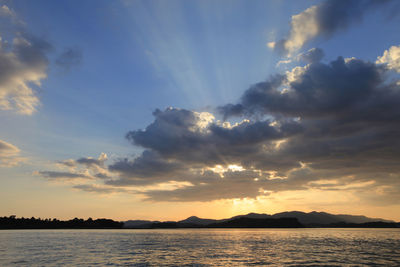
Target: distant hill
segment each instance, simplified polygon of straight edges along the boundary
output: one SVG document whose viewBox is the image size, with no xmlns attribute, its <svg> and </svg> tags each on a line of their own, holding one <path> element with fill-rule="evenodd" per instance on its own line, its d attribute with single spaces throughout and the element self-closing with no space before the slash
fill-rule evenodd
<svg viewBox="0 0 400 267">
<path fill-rule="evenodd" d="M 378 218 L 369 218 L 365 216 L 343 215 L 337 215 L 331 214 L 324 212 L 317 212 L 315 211 L 308 213 L 296 211 L 292 211 L 290 212 L 286 212 L 278 213 L 271 216 L 274 218 L 278 218 L 293 217 L 298 219 L 300 223 L 307 225 L 324 225 L 338 223 L 342 222 L 347 223 L 359 223 L 359 224 L 363 223 L 380 221 L 381 222 L 394 222 Z"/>
<path fill-rule="evenodd" d="M 305 227 L 295 218 L 280 218 L 276 219 L 270 218 L 259 218 L 241 217 L 236 218 L 220 222 L 218 222 L 208 225 L 208 227 L 213 228 L 298 228 Z"/>
<path fill-rule="evenodd" d="M 183 224 L 190 224 L 203 225 L 207 225 L 218 222 L 218 220 L 212 219 L 203 219 L 195 216 L 191 216 L 184 220 L 179 221 L 178 223 Z"/>
<path fill-rule="evenodd" d="M 233 217 L 229 219 L 225 219 L 225 220 L 229 220 L 234 219 L 246 217 L 244 218 L 261 219 L 274 218 L 270 215 L 266 214 L 250 213 L 246 215 L 238 215 Z"/>
<path fill-rule="evenodd" d="M 365 216 L 359 215 L 360 216 L 348 215 L 335 215 L 338 217 L 344 219 L 342 220 L 351 223 L 364 223 L 381 221 L 382 222 L 393 223 L 394 221 L 382 219 L 380 218 L 369 218 Z"/>
<path fill-rule="evenodd" d="M 250 227 L 338 227 L 396 227 L 400 226 L 399 224 L 392 221 L 379 218 L 371 218 L 360 215 L 346 215 L 342 214 L 336 215 L 323 212 L 318 212 L 314 211 L 309 213 L 298 211 L 291 211 L 278 213 L 272 215 L 266 214 L 251 213 L 244 215 L 239 215 L 229 218 L 217 220 L 215 219 L 208 219 L 192 216 L 180 221 L 174 222 L 166 222 L 152 221 L 136 220 L 126 221 L 124 224 L 124 228 L 209 228 Z"/>
</svg>

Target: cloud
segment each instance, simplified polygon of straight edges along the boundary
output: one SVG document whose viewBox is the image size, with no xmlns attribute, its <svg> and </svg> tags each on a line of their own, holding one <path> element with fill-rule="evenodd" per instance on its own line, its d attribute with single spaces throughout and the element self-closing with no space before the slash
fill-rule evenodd
<svg viewBox="0 0 400 267">
<path fill-rule="evenodd" d="M 383 55 L 378 57 L 376 61 L 376 64 L 385 64 L 387 67 L 388 68 L 397 72 L 400 73 L 400 46 L 391 46 L 389 49 L 384 51 Z"/>
<path fill-rule="evenodd" d="M 340 58 L 327 64 L 315 62 L 305 66 L 293 76 L 289 71 L 283 78 L 278 79 L 272 78 L 268 81 L 257 84 L 245 91 L 239 103 L 225 106 L 220 108 L 225 117 L 252 114 L 274 116 L 278 118 L 298 118 L 302 129 L 301 133 L 287 139 L 280 150 L 274 154 L 283 159 L 307 163 L 308 173 L 303 178 L 309 181 L 316 179 L 339 179 L 345 177 L 349 182 L 362 181 L 375 181 L 375 187 L 384 185 L 394 190 L 400 186 L 389 177 L 400 177 L 400 169 L 396 163 L 400 158 L 399 150 L 400 146 L 396 136 L 400 133 L 400 112 L 397 107 L 400 103 L 400 88 L 397 82 L 387 82 L 386 77 L 386 70 L 382 66 L 356 59 L 346 59 Z M 282 183 L 283 188 L 293 185 L 293 181 L 287 171 L 283 176 L 287 177 L 286 183 Z"/>
<path fill-rule="evenodd" d="M 118 188 L 112 187 L 99 185 L 93 184 L 80 184 L 78 185 L 74 185 L 73 188 L 76 189 L 87 192 L 94 193 L 104 194 L 121 193 L 130 193 L 131 191 L 122 188 Z"/>
<path fill-rule="evenodd" d="M 142 153 L 133 158 L 119 158 L 106 166 L 105 155 L 95 158 L 88 157 L 75 160 L 71 159 L 58 163 L 71 171 L 71 178 L 83 173 L 101 185 L 83 185 L 75 188 L 86 191 L 105 193 L 128 189 L 150 201 L 209 201 L 221 199 L 254 198 L 284 191 L 303 190 L 342 190 L 352 192 L 367 200 L 368 192 L 377 192 L 382 203 L 389 203 L 400 189 L 400 143 L 398 137 L 400 133 L 400 85 L 395 81 L 391 81 L 388 66 L 353 58 L 339 58 L 327 63 L 319 62 L 323 52 L 316 48 L 303 55 L 310 64 L 296 67 L 282 74 L 275 75 L 248 88 L 237 103 L 230 103 L 217 109 L 220 115 L 171 107 L 153 112 L 154 119 L 146 128 L 129 131 L 125 136 L 132 144 L 143 149 Z M 44 176 L 57 176 L 57 173 L 43 172 Z M 219 116 L 231 121 L 218 121 Z"/>
<path fill-rule="evenodd" d="M 40 172 L 35 172 L 36 175 L 39 175 L 45 178 L 54 179 L 74 179 L 81 178 L 88 179 L 90 178 L 87 174 L 81 173 L 64 172 L 60 171 L 38 171 Z"/>
<path fill-rule="evenodd" d="M 293 121 L 282 122 L 280 125 L 272 125 L 270 120 L 256 121 L 245 120 L 234 125 L 221 124 L 210 119 L 206 125 L 201 119 L 201 114 L 189 110 L 174 108 L 169 108 L 164 111 L 157 110 L 154 114 L 156 120 L 143 130 L 132 131 L 127 134 L 127 138 L 134 144 L 156 152 L 162 157 L 166 157 L 171 160 L 178 160 L 186 162 L 193 162 L 199 164 L 223 164 L 227 161 L 235 161 L 232 157 L 237 158 L 244 153 L 254 153 L 261 142 L 272 142 L 295 134 L 299 131 L 297 123 Z M 198 126 L 202 123 L 202 127 Z"/>
<path fill-rule="evenodd" d="M 73 179 L 77 178 L 94 179 L 104 179 L 102 180 L 112 179 L 104 164 L 107 159 L 107 155 L 102 152 L 98 158 L 87 157 L 83 157 L 76 160 L 72 159 L 69 159 L 61 161 L 57 161 L 54 165 L 59 170 L 43 171 L 37 171 L 33 174 L 46 178 L 55 179 Z"/>
<path fill-rule="evenodd" d="M 268 43 L 268 46 L 278 52 L 278 53 L 291 56 L 305 45 L 309 41 L 319 36 L 329 37 L 335 32 L 346 29 L 353 24 L 359 22 L 367 11 L 384 5 L 393 1 L 367 0 L 350 0 L 344 1 L 326 0 L 321 3 L 310 7 L 298 14 L 292 16 L 291 20 L 289 36 L 276 42 L 272 42 Z"/>
<path fill-rule="evenodd" d="M 318 48 L 312 48 L 306 52 L 299 55 L 299 59 L 307 63 L 311 63 L 318 62 L 324 57 L 324 53 L 322 49 Z"/>
<path fill-rule="evenodd" d="M 75 168 L 79 166 L 79 165 L 83 165 L 87 168 L 97 171 L 100 169 L 100 170 L 104 168 L 104 162 L 108 159 L 107 154 L 103 153 L 101 153 L 99 157 L 96 159 L 97 158 L 88 157 L 84 157 L 74 160 L 75 159 L 70 159 L 57 162 L 59 163 L 57 164 L 63 165 L 67 167 Z"/>
<path fill-rule="evenodd" d="M 294 68 L 292 72 L 287 72 L 285 76 L 274 77 L 264 82 L 260 82 L 243 93 L 240 103 L 233 105 L 241 108 L 242 114 L 246 112 L 279 115 L 295 117 L 314 117 L 339 116 L 350 111 L 358 108 L 370 113 L 369 106 L 365 106 L 365 101 L 373 101 L 369 98 L 378 97 L 385 97 L 385 99 L 375 99 L 382 101 L 390 101 L 385 94 L 392 93 L 397 96 L 395 92 L 390 92 L 394 85 L 385 86 L 383 82 L 384 76 L 384 69 L 372 63 L 356 59 L 346 60 L 340 57 L 328 64 L 318 63 L 318 62 L 301 67 Z M 231 110 L 231 105 L 220 107 L 225 116 L 236 115 L 241 114 Z M 373 103 L 366 102 L 372 106 Z M 394 108 L 392 103 L 390 108 Z"/>
<path fill-rule="evenodd" d="M 17 19 L 15 18 L 17 17 L 14 11 L 10 9 L 7 5 L 2 5 L 0 8 L 0 16 L 5 17 L 9 17 L 13 19 Z"/>
<path fill-rule="evenodd" d="M 48 65 L 48 61 L 45 55 L 50 46 L 46 43 L 44 43 L 39 40 L 25 36 L 19 36 L 14 38 L 11 51 L 0 48 L 0 109 L 7 110 L 14 110 L 21 114 L 30 115 L 35 112 L 40 102 L 31 85 L 41 86 L 41 80 L 47 77 L 46 71 Z"/>
<path fill-rule="evenodd" d="M 397 137 L 400 133 L 400 112 L 397 107 L 400 103 L 400 89 L 398 85 L 387 81 L 387 69 L 380 65 L 353 58 L 345 59 L 340 57 L 326 64 L 315 60 L 303 67 L 297 67 L 283 75 L 277 75 L 246 90 L 238 103 L 232 103 L 219 108 L 224 117 L 238 116 L 247 118 L 236 124 L 224 123 L 212 119 L 198 128 L 199 113 L 170 107 L 164 111 L 157 110 L 154 114 L 155 120 L 145 129 L 128 132 L 127 137 L 133 144 L 146 148 L 142 155 L 131 161 L 118 161 L 109 167 L 111 172 L 118 171 L 119 177 L 110 183 L 114 185 L 142 185 L 173 181 L 188 181 L 190 185 L 172 190 L 149 190 L 142 193 L 151 201 L 207 201 L 224 198 L 252 198 L 273 192 L 314 188 L 317 181 L 340 181 L 347 185 L 343 190 L 369 190 L 364 187 L 350 186 L 360 183 L 370 183 L 377 187 L 390 187 L 384 192 L 391 192 L 399 186 L 391 177 L 400 177 L 400 168 L 397 163 L 400 159 L 400 144 Z M 240 170 L 232 171 L 227 168 L 236 165 Z"/>
<path fill-rule="evenodd" d="M 254 198 L 261 195 L 268 195 L 268 193 L 262 192 L 262 187 L 265 183 L 253 179 L 260 176 L 254 172 L 235 172 L 229 171 L 224 174 L 224 178 L 217 176 L 207 182 L 172 190 L 150 190 L 145 193 L 146 199 L 152 201 L 176 201 L 180 202 L 203 201 L 209 201 L 223 199 L 246 198 Z"/>
<path fill-rule="evenodd" d="M 120 175 L 118 180 L 111 180 L 107 182 L 108 184 L 119 185 L 148 185 L 165 181 L 166 179 L 179 180 L 178 172 L 187 174 L 187 171 L 181 171 L 185 169 L 184 164 L 176 162 L 165 160 L 156 152 L 145 150 L 140 156 L 133 160 L 125 159 L 118 160 L 109 166 L 109 170 Z"/>
<path fill-rule="evenodd" d="M 12 110 L 21 114 L 30 115 L 35 112 L 40 103 L 39 99 L 34 89 L 35 86 L 40 86 L 42 80 L 47 77 L 48 60 L 46 55 L 52 48 L 49 43 L 42 39 L 23 31 L 18 31 L 12 22 L 8 22 L 14 34 L 12 41 L 2 40 L 0 34 L 0 110 Z M 15 14 L 6 6 L 2 5 L 0 14 L 8 14 L 7 17 L 14 17 Z"/>
<path fill-rule="evenodd" d="M 20 157 L 20 149 L 17 147 L 13 145 L 2 140 L 0 140 L 0 167 L 9 167 L 17 165 L 21 162 L 25 160 L 24 158 Z"/>
<path fill-rule="evenodd" d="M 233 125 L 227 124 L 219 124 L 213 120 L 209 113 L 203 114 L 188 110 L 173 108 L 168 108 L 164 111 L 158 110 L 154 111 L 155 121 L 143 130 L 132 131 L 127 134 L 127 138 L 135 144 L 146 148 L 142 154 L 133 160 L 125 159 L 118 160 L 109 166 L 109 171 L 119 176 L 114 179 L 106 181 L 107 185 L 122 186 L 146 186 L 168 182 L 189 182 L 188 186 L 175 189 L 184 194 L 196 187 L 205 190 L 210 187 L 216 189 L 224 186 L 230 188 L 224 196 L 208 194 L 207 200 L 227 197 L 238 198 L 243 197 L 243 186 L 246 182 L 255 184 L 248 190 L 252 192 L 251 196 L 257 195 L 262 182 L 255 183 L 254 179 L 263 177 L 258 170 L 251 169 L 257 157 L 268 152 L 265 144 L 270 143 L 270 149 L 274 149 L 275 141 L 295 134 L 300 130 L 295 122 L 290 121 L 276 125 L 267 120 L 255 122 L 245 121 Z M 152 200 L 161 199 L 161 194 L 156 193 L 160 191 L 149 190 L 143 194 Z M 232 170 L 234 162 L 240 165 L 248 165 L 249 170 Z M 284 159 L 277 165 L 276 160 L 270 164 L 281 169 L 287 169 Z M 224 169 L 214 170 L 216 165 L 220 165 Z M 298 166 L 298 163 L 291 163 L 290 167 Z M 182 198 L 178 201 L 187 201 Z M 153 197 L 157 194 L 160 197 Z"/>
<path fill-rule="evenodd" d="M 57 58 L 55 62 L 58 66 L 68 70 L 72 67 L 76 66 L 80 64 L 81 64 L 83 56 L 82 53 L 81 49 L 77 47 L 73 47 L 69 48 L 66 48 Z"/>
</svg>

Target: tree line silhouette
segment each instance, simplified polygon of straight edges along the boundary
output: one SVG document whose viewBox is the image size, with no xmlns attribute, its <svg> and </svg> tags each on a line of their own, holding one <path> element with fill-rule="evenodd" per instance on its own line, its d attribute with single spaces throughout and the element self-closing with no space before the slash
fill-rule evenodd
<svg viewBox="0 0 400 267">
<path fill-rule="evenodd" d="M 23 218 L 25 217 L 18 218 L 14 215 L 7 217 L 0 217 L 0 229 L 106 229 L 118 229 L 123 227 L 123 222 L 118 222 L 110 219 L 106 219 L 102 218 L 93 220 L 92 218 L 88 218 L 87 220 L 75 218 L 70 220 L 65 221 L 56 219 L 44 219 L 32 217 L 30 218 Z"/>
</svg>

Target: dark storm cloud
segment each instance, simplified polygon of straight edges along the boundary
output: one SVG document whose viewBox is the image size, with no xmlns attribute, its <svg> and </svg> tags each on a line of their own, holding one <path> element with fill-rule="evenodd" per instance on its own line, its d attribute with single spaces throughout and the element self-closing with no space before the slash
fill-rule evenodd
<svg viewBox="0 0 400 267">
<path fill-rule="evenodd" d="M 316 61 L 304 67 L 300 67 L 285 75 L 277 75 L 248 89 L 243 95 L 239 103 L 229 104 L 219 109 L 226 116 L 248 116 L 259 118 L 270 116 L 271 120 L 244 121 L 228 128 L 212 121 L 203 129 L 198 128 L 199 117 L 192 111 L 170 108 L 164 111 L 155 111 L 155 121 L 144 130 L 130 131 L 126 137 L 135 144 L 144 147 L 150 158 L 156 157 L 157 161 L 152 160 L 153 165 L 144 167 L 138 164 L 143 160 L 142 156 L 131 162 L 126 160 L 114 163 L 126 167 L 119 169 L 121 177 L 111 183 L 115 184 L 134 183 L 140 178 L 140 182 L 185 181 L 190 182 L 191 186 L 168 190 L 147 191 L 145 194 L 149 200 L 160 201 L 206 201 L 224 198 L 254 197 L 265 192 L 276 192 L 290 190 L 301 190 L 319 186 L 315 182 L 321 180 L 340 180 L 351 189 L 351 183 L 373 182 L 375 189 L 382 186 L 397 188 L 398 184 L 393 182 L 393 176 L 400 178 L 400 142 L 398 138 L 400 134 L 400 89 L 398 84 L 387 82 L 385 69 L 375 64 L 356 59 L 339 58 L 327 64 Z M 212 167 L 218 164 L 224 165 L 233 164 L 243 166 L 246 170 L 238 171 L 224 170 L 222 179 L 216 172 L 209 171 L 207 178 L 198 169 Z M 110 166 L 110 171 L 116 171 L 114 167 Z"/>
<path fill-rule="evenodd" d="M 70 68 L 78 65 L 81 64 L 83 56 L 82 53 L 81 49 L 77 47 L 70 47 L 72 48 L 67 48 L 57 57 L 56 61 L 55 61 L 58 66 L 66 69 L 69 70 Z"/>
<path fill-rule="evenodd" d="M 236 164 L 250 167 L 254 165 L 254 159 L 265 153 L 268 144 L 272 148 L 272 143 L 280 139 L 295 135 L 301 132 L 301 128 L 297 122 L 289 119 L 273 126 L 269 120 L 257 121 L 253 122 L 247 121 L 228 127 L 223 126 L 211 121 L 204 125 L 199 113 L 183 109 L 169 108 L 164 111 L 157 110 L 154 114 L 155 121 L 143 130 L 132 131 L 127 134 L 127 138 L 134 144 L 142 146 L 146 149 L 140 156 L 132 160 L 126 159 L 118 160 L 109 166 L 109 171 L 119 174 L 119 179 L 108 181 L 109 184 L 119 185 L 130 184 L 146 185 L 166 181 L 188 181 L 192 183 L 196 183 L 205 179 L 202 169 L 217 165 Z M 288 169 L 287 163 L 283 160 L 274 167 L 281 169 Z M 299 164 L 290 162 L 290 168 Z"/>
<path fill-rule="evenodd" d="M 379 105 L 381 101 L 391 103 L 388 108 L 393 109 L 396 101 L 387 97 L 392 93 L 396 100 L 398 96 L 394 89 L 395 85 L 384 85 L 384 71 L 381 67 L 369 62 L 365 62 L 357 59 L 345 60 L 340 57 L 338 59 L 327 64 L 315 62 L 304 67 L 297 67 L 299 71 L 295 78 L 291 78 L 287 75 L 279 78 L 274 77 L 267 81 L 256 84 L 247 90 L 243 95 L 239 104 L 234 104 L 241 106 L 242 114 L 249 113 L 259 113 L 306 118 L 341 117 L 346 117 L 349 112 L 354 111 L 361 111 L 370 112 L 370 105 Z M 231 104 L 220 108 L 224 116 L 239 115 L 237 111 L 231 112 Z M 352 116 L 363 116 L 359 114 L 352 114 Z M 380 102 L 374 104 L 375 99 Z M 385 115 L 381 111 L 380 115 Z"/>
<path fill-rule="evenodd" d="M 245 121 L 231 127 L 224 127 L 211 121 L 205 128 L 199 128 L 200 118 L 195 112 L 183 109 L 169 108 L 164 111 L 157 111 L 154 113 L 155 121 L 143 130 L 132 131 L 127 134 L 127 138 L 134 144 L 159 153 L 164 158 L 180 160 L 186 162 L 193 162 L 201 165 L 210 163 L 219 164 L 223 163 L 230 157 L 236 157 L 248 153 L 253 153 L 259 149 L 258 145 L 263 142 L 272 142 L 296 134 L 301 130 L 299 125 L 294 121 L 290 120 L 283 122 L 278 126 L 272 126 L 271 121 L 267 120 L 251 122 L 252 121 Z"/>
<path fill-rule="evenodd" d="M 293 161 L 306 162 L 315 174 L 319 171 L 320 178 L 339 178 L 345 176 L 352 176 L 357 181 L 368 180 L 385 181 L 385 177 L 395 174 L 399 178 L 400 170 L 397 163 L 400 159 L 400 143 L 398 139 L 400 132 L 400 88 L 398 84 L 387 82 L 385 70 L 375 64 L 355 59 L 347 60 L 340 58 L 328 64 L 314 63 L 304 67 L 294 80 L 288 81 L 283 79 L 281 84 L 276 84 L 272 87 L 270 81 L 257 84 L 246 91 L 243 95 L 239 104 L 232 104 L 241 106 L 242 114 L 249 113 L 257 113 L 287 117 L 299 117 L 303 132 L 289 139 L 278 152 L 274 154 Z M 229 113 L 231 104 L 220 109 L 225 112 L 225 116 L 238 114 L 237 112 Z"/>
<path fill-rule="evenodd" d="M 163 154 L 169 154 L 173 152 L 175 147 L 180 150 L 197 148 L 205 143 L 204 137 L 193 131 L 188 130 L 196 126 L 197 119 L 194 112 L 188 110 L 169 108 L 163 112 L 157 109 L 153 114 L 156 120 L 144 130 L 131 131 L 127 134 L 127 138 L 134 144 L 147 148 L 153 149 Z"/>
<path fill-rule="evenodd" d="M 348 0 L 344 1 L 330 0 L 326 0 L 319 4 L 311 7 L 300 13 L 292 17 L 291 24 L 291 29 L 288 38 L 269 44 L 276 51 L 281 54 L 290 54 L 301 48 L 308 41 L 319 36 L 329 37 L 335 32 L 346 29 L 353 24 L 362 20 L 365 13 L 370 10 L 395 2 L 390 0 Z"/>
<path fill-rule="evenodd" d="M 163 111 L 157 110 L 153 113 L 154 121 L 142 130 L 130 131 L 126 136 L 131 143 L 144 149 L 143 153 L 133 159 L 126 158 L 115 161 L 104 170 L 105 154 L 98 159 L 86 158 L 65 161 L 65 165 L 70 167 L 83 166 L 101 168 L 92 176 L 103 180 L 107 189 L 86 186 L 78 189 L 93 192 L 115 192 L 111 188 L 122 189 L 126 186 L 140 186 L 143 190 L 135 192 L 152 201 L 198 201 L 265 196 L 273 192 L 314 189 L 325 190 L 351 190 L 361 196 L 366 194 L 363 190 L 383 192 L 382 199 L 387 195 L 389 199 L 399 190 L 400 166 L 400 109 L 400 89 L 398 83 L 387 80 L 388 70 L 383 66 L 356 59 L 339 58 L 329 63 L 322 63 L 315 60 L 303 67 L 297 67 L 283 75 L 276 75 L 247 89 L 238 103 L 231 103 L 218 109 L 224 117 L 250 118 L 234 124 L 216 121 L 211 114 L 170 107 Z M 151 189 L 145 186 L 158 186 L 165 183 L 175 184 L 175 188 Z M 50 172 L 46 176 L 58 176 Z"/>
<path fill-rule="evenodd" d="M 157 183 L 170 180 L 179 180 L 181 179 L 179 174 L 186 173 L 186 167 L 181 163 L 168 161 L 162 157 L 156 152 L 145 150 L 140 156 L 133 160 L 125 159 L 118 160 L 111 165 L 109 165 L 109 171 L 120 174 L 120 179 L 108 181 L 107 184 L 122 185 L 145 185 Z"/>
</svg>

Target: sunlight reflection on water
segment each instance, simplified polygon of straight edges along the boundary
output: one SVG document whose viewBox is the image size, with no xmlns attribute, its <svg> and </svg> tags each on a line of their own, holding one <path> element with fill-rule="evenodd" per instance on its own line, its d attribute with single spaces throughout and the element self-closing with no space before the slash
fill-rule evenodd
<svg viewBox="0 0 400 267">
<path fill-rule="evenodd" d="M 297 266 L 299 265 L 314 266 L 328 265 L 332 266 L 355 265 L 363 265 L 400 266 L 400 229 L 181 229 L 173 230 L 166 230 L 6 230 L 0 231 L 0 266 L 127 266 L 224 266 L 275 265 Z"/>
</svg>

